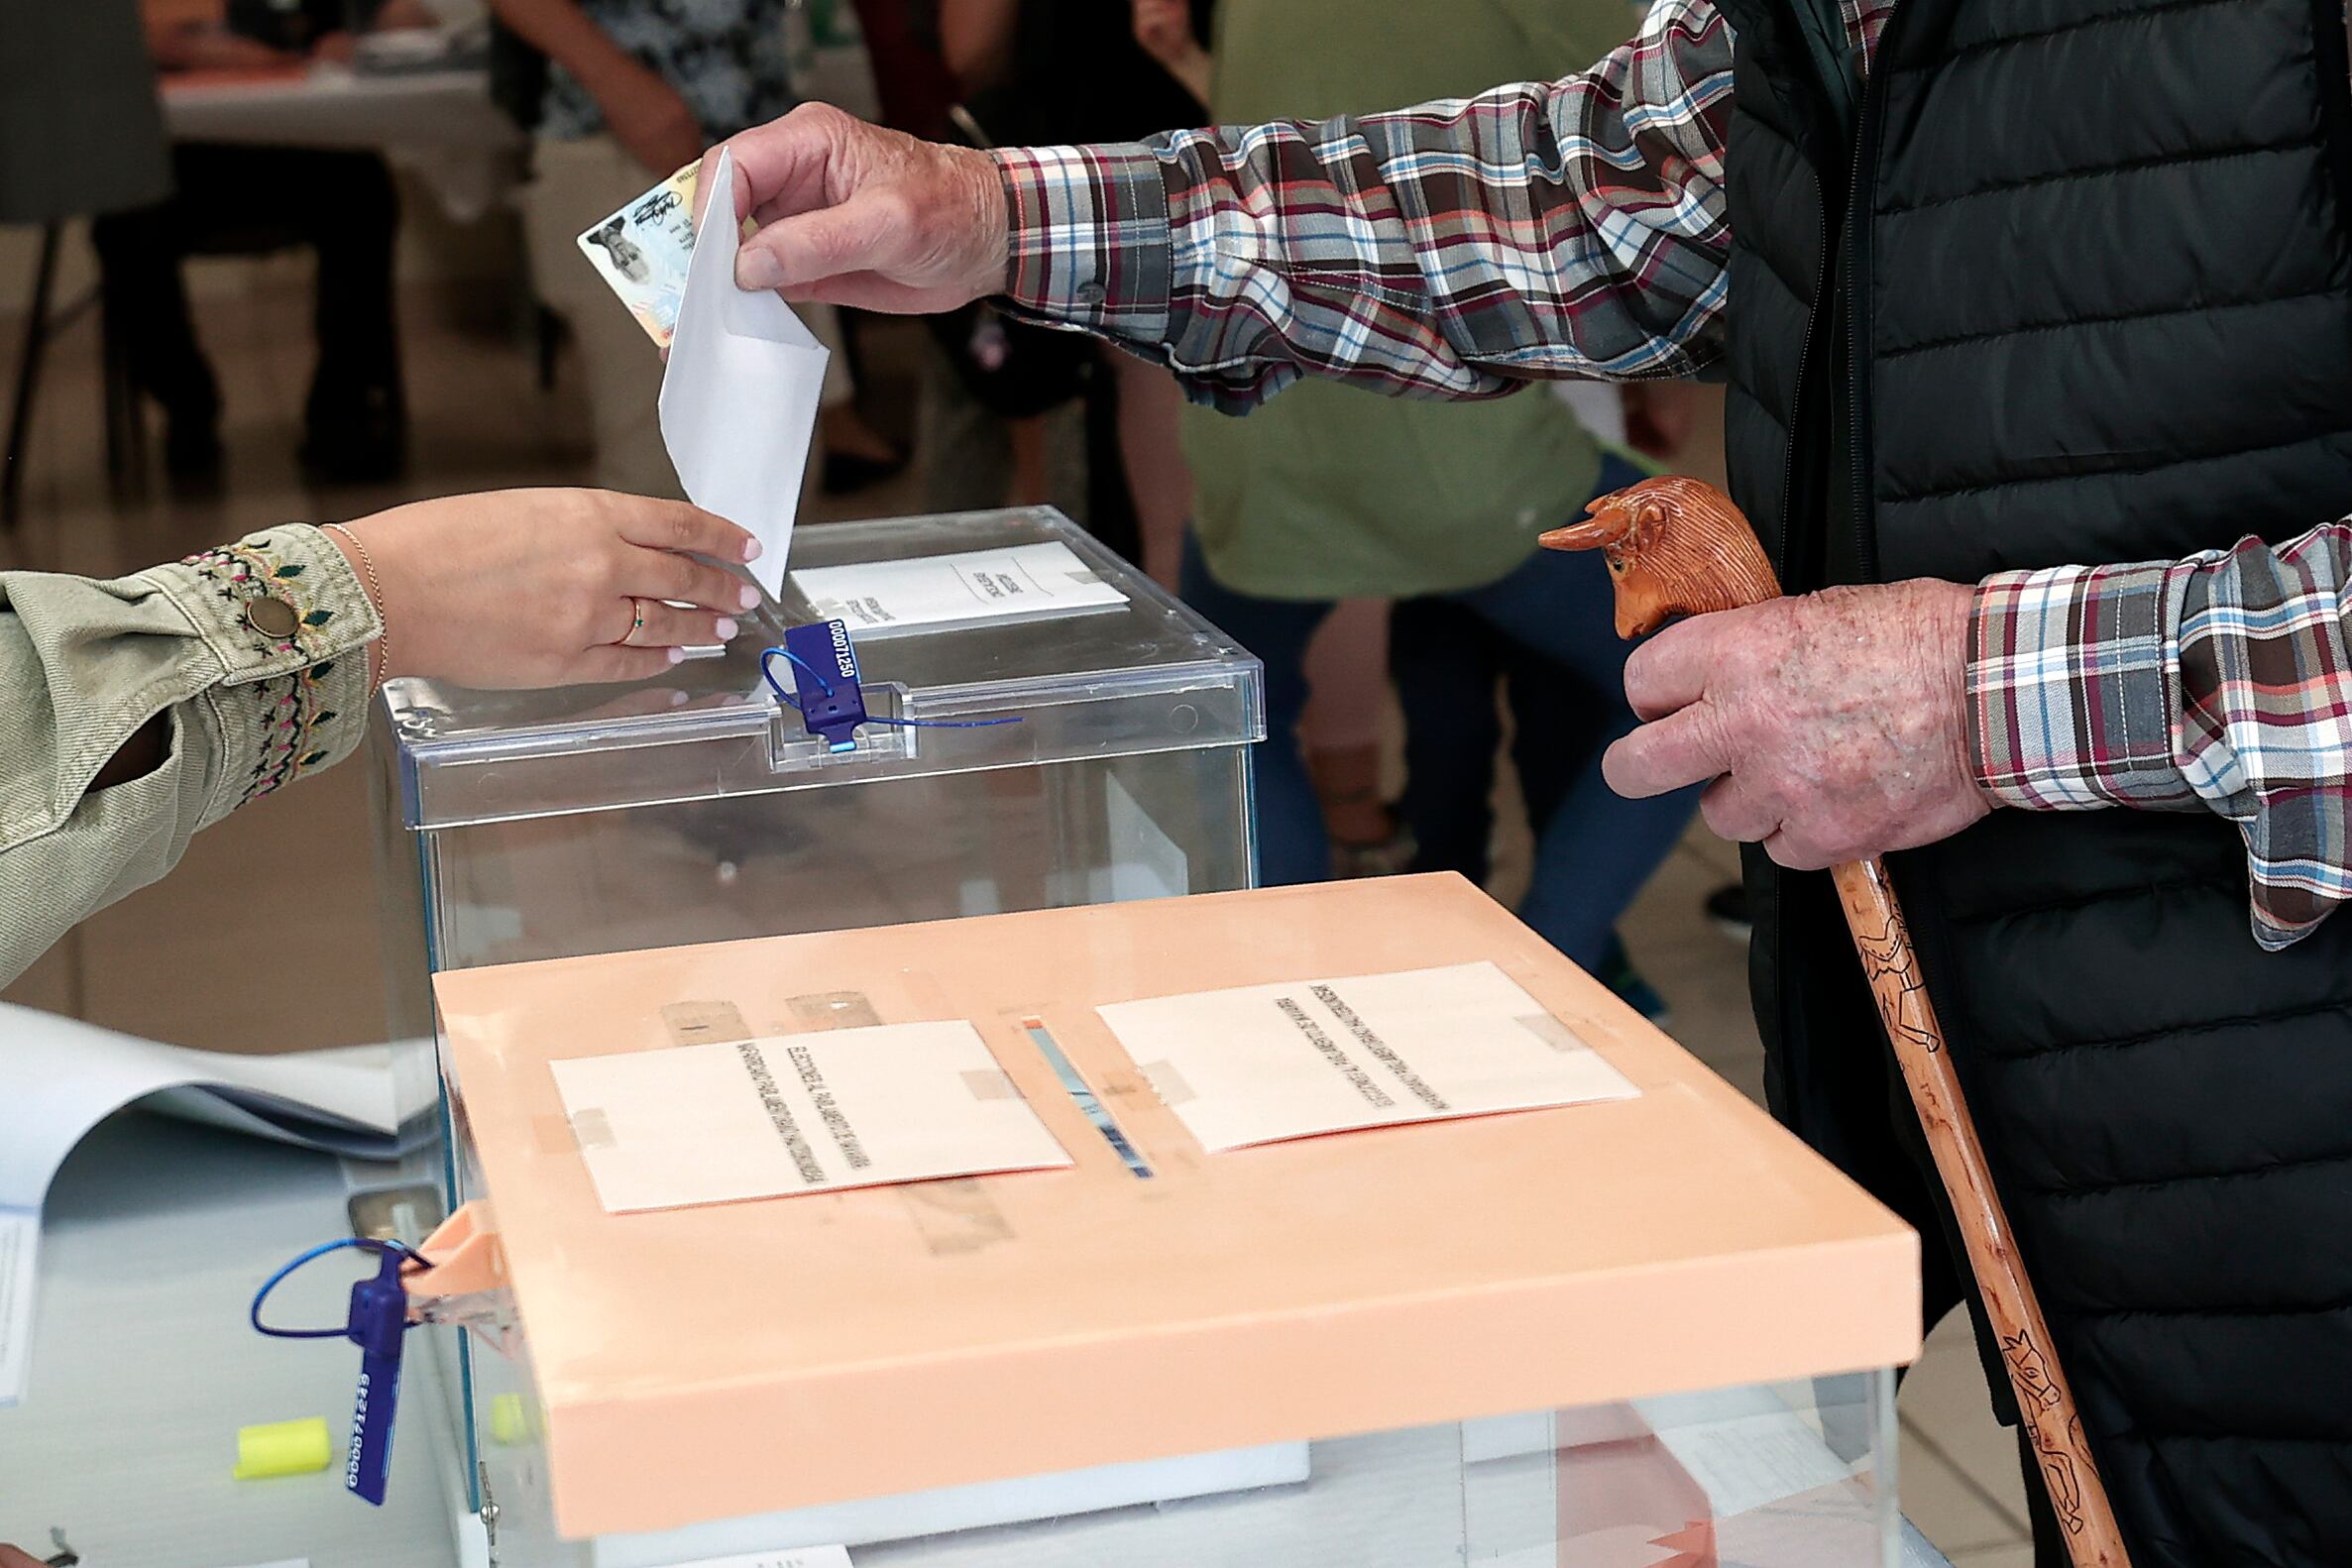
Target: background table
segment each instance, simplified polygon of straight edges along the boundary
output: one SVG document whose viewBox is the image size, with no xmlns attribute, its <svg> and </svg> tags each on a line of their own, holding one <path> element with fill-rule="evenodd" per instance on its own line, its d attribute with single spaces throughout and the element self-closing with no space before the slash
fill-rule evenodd
<svg viewBox="0 0 2352 1568">
<path fill-rule="evenodd" d="M 493 209 L 521 174 L 527 138 L 492 100 L 487 67 L 376 75 L 318 62 L 294 73 L 190 72 L 163 77 L 162 91 L 167 129 L 174 140 L 382 152 L 393 164 L 416 172 L 454 220 L 469 221 Z"/>
</svg>

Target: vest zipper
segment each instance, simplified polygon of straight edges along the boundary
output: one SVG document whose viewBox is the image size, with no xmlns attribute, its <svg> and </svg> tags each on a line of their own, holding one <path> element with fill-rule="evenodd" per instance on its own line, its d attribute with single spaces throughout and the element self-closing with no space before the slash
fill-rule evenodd
<svg viewBox="0 0 2352 1568">
<path fill-rule="evenodd" d="M 1879 573 L 1874 527 L 1874 499 L 1866 463 L 1863 388 L 1869 365 L 1869 313 L 1867 286 L 1870 250 L 1869 188 L 1883 116 L 1881 73 L 1873 70 L 1864 79 L 1847 204 L 1847 391 L 1848 401 L 1848 443 L 1851 470 L 1850 518 L 1856 575 L 1863 581 L 1876 581 Z M 1881 61 L 1906 13 L 1914 7 L 1899 4 L 1883 29 L 1878 46 Z"/>
<path fill-rule="evenodd" d="M 1803 570 L 1795 551 L 1798 525 L 1796 509 L 1801 502 L 1795 488 L 1798 448 L 1805 439 L 1804 409 L 1808 392 L 1807 378 L 1815 341 L 1821 329 L 1822 306 L 1832 291 L 1835 259 L 1827 217 L 1826 191 L 1817 169 L 1817 247 L 1821 260 L 1817 271 L 1814 308 L 1809 311 L 1795 378 L 1788 436 L 1784 444 L 1784 468 L 1778 535 L 1771 552 L 1775 566 L 1788 592 L 1802 591 L 1804 585 L 1791 581 Z"/>
</svg>

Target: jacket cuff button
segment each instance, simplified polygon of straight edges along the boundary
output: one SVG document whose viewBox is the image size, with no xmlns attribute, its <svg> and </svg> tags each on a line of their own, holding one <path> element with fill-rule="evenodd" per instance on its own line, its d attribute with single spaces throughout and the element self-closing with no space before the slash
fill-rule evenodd
<svg viewBox="0 0 2352 1568">
<path fill-rule="evenodd" d="M 283 599 L 273 596 L 264 596 L 248 600 L 244 608 L 244 619 L 250 628 L 261 635 L 278 640 L 291 638 L 301 619 L 293 606 Z"/>
</svg>

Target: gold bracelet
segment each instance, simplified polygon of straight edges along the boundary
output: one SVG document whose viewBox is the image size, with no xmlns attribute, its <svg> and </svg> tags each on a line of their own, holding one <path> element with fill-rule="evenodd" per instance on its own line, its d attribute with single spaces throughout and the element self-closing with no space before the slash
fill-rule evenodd
<svg viewBox="0 0 2352 1568">
<path fill-rule="evenodd" d="M 359 558 L 369 598 L 379 616 L 381 631 L 369 651 L 371 690 L 381 687 L 389 668 L 390 627 L 380 582 L 370 554 L 357 535 L 341 523 L 326 523 L 321 527 L 338 535 L 348 543 Z"/>
</svg>

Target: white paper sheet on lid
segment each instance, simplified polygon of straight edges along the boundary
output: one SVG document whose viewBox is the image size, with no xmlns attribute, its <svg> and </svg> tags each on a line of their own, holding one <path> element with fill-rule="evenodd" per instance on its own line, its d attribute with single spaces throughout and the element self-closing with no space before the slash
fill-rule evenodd
<svg viewBox="0 0 2352 1568">
<path fill-rule="evenodd" d="M 764 550 L 750 570 L 771 598 L 782 582 L 829 355 L 777 293 L 738 289 L 733 272 L 741 235 L 734 213 L 734 172 L 730 155 L 723 151 L 707 177 L 708 195 L 658 401 L 661 433 L 681 484 L 693 504 L 740 525 L 760 540 Z"/>
<path fill-rule="evenodd" d="M 793 584 L 821 618 L 844 620 L 861 640 L 921 629 L 940 630 L 975 624 L 1038 620 L 1123 609 L 1128 598 L 1062 541 L 1047 541 L 1014 547 L 811 569 L 791 574 Z"/>
<path fill-rule="evenodd" d="M 1104 1006 L 1098 1011 L 1145 1076 L 1209 1152 L 1357 1129 L 1636 1097 L 1637 1087 L 1490 961 L 1459 966 L 1239 988 Z"/>
<path fill-rule="evenodd" d="M 556 1061 L 550 1066 L 600 1200 L 610 1213 L 679 1207 L 899 1182 L 1067 1166 L 1073 1163 L 1004 1074 L 968 1021 L 879 1026 Z"/>
</svg>

